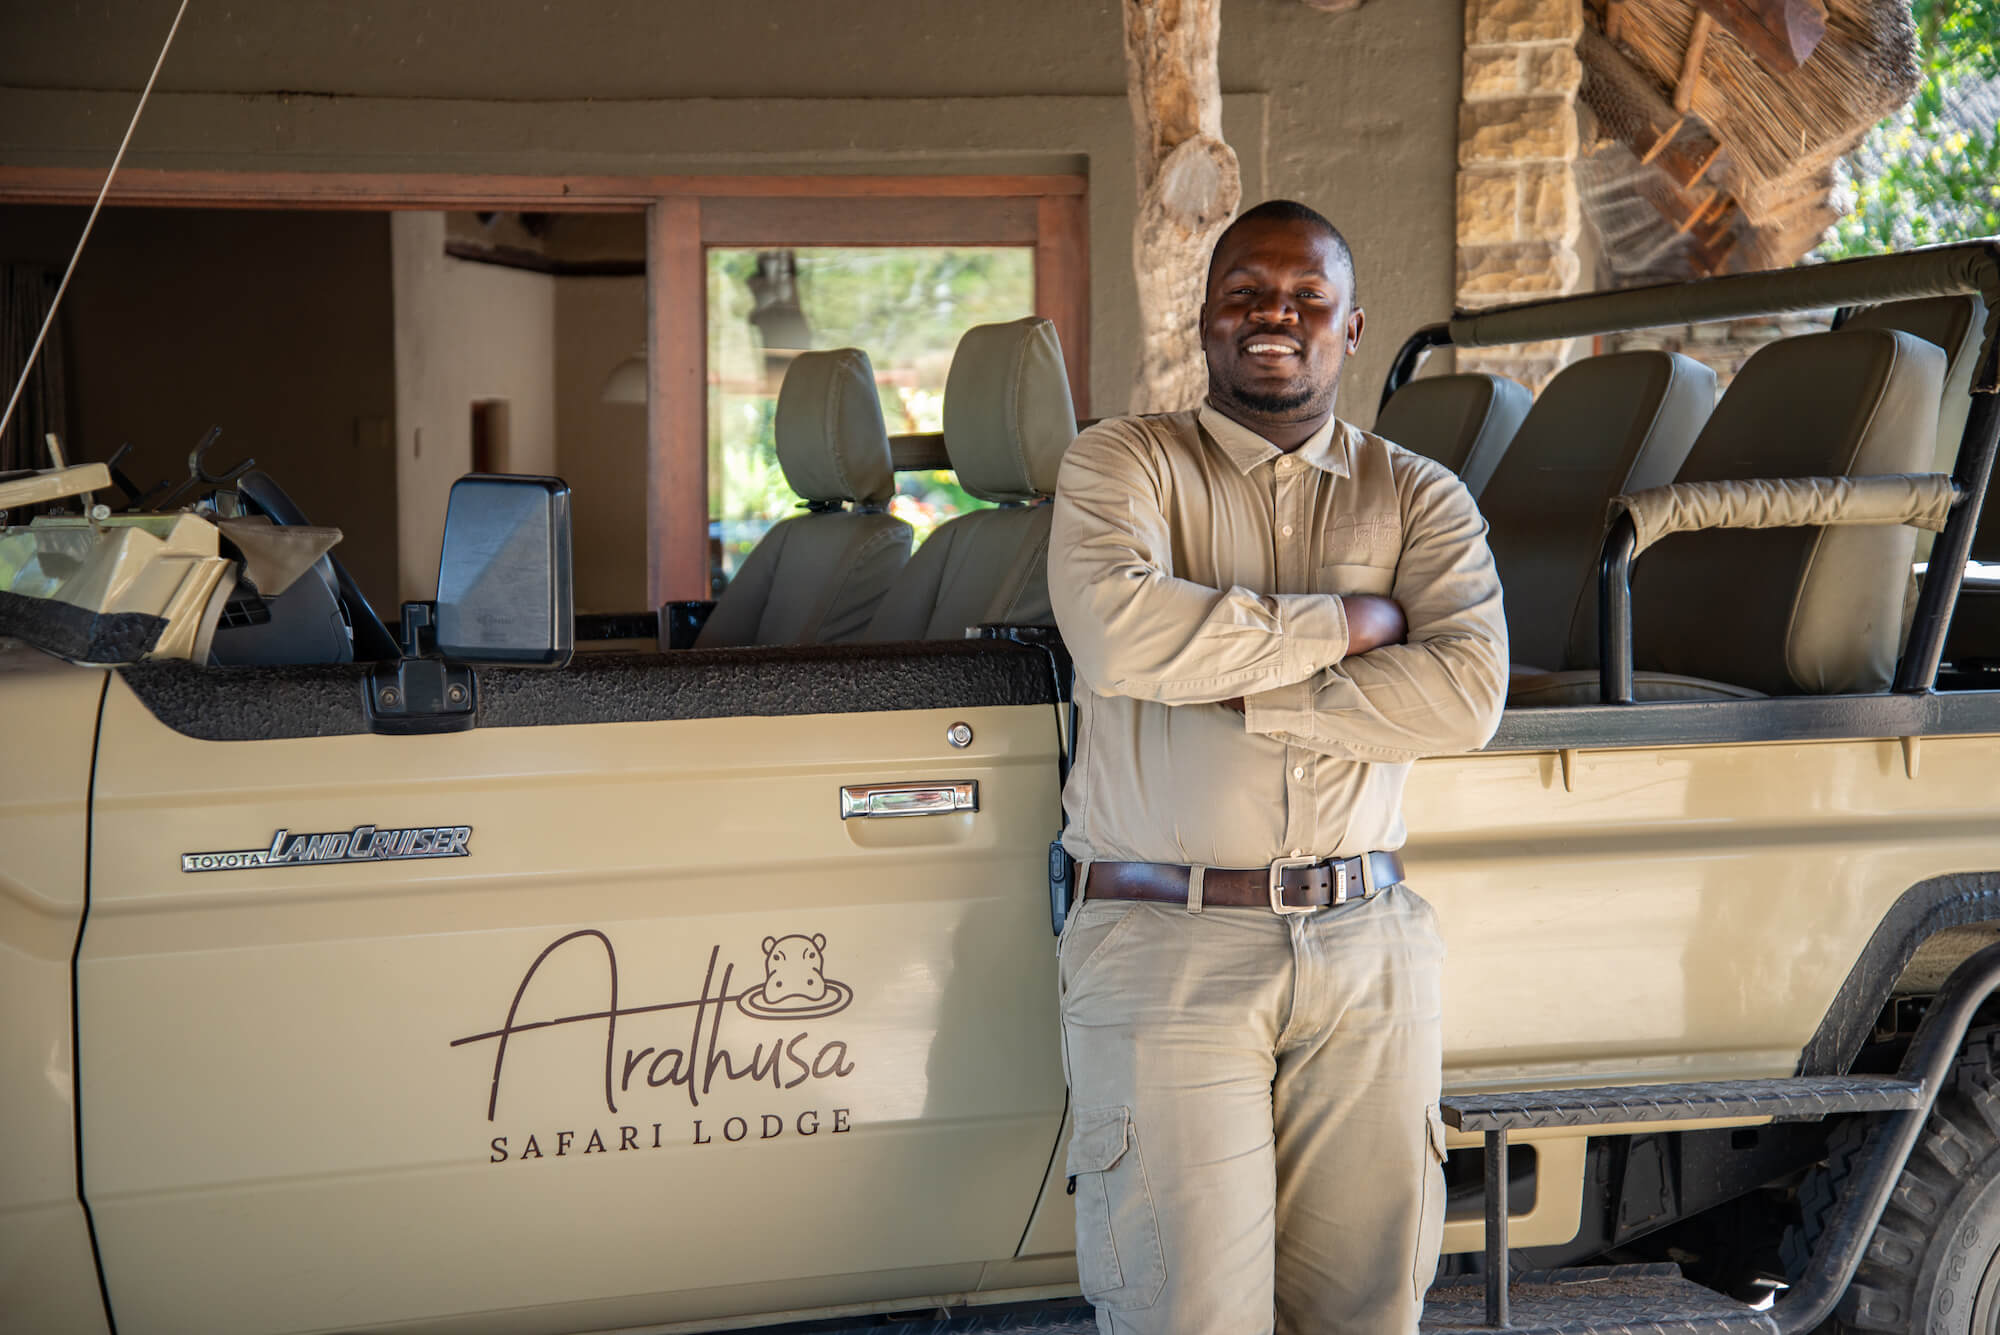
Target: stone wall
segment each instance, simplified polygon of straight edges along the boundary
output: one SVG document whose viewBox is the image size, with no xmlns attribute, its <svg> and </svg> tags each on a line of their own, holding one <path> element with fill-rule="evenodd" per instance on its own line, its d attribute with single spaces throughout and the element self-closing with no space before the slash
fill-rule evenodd
<svg viewBox="0 0 2000 1335">
<path fill-rule="evenodd" d="M 1575 49 L 1583 24 L 1581 0 L 1467 0 L 1458 152 L 1456 300 L 1459 309 L 1474 309 L 1554 296 L 1576 290 L 1581 268 L 1577 246 L 1582 221 L 1573 166 L 1580 146 L 1575 102 L 1582 71 Z M 1571 340 L 1458 352 L 1457 368 L 1508 374 L 1537 389 L 1571 358 Z"/>
<path fill-rule="evenodd" d="M 1778 339 L 1820 332 L 1830 329 L 1834 310 L 1756 317 L 1699 325 L 1683 325 L 1631 331 L 1602 338 L 1604 352 L 1657 349 L 1680 353 L 1705 364 L 1716 372 L 1718 393 L 1727 388 L 1744 363 L 1763 346 Z"/>
</svg>

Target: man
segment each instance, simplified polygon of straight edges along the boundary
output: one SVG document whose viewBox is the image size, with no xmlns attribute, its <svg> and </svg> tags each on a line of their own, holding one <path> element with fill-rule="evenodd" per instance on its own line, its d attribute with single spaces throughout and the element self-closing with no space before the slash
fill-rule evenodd
<svg viewBox="0 0 2000 1335">
<path fill-rule="evenodd" d="M 1210 391 L 1200 411 L 1103 421 L 1077 437 L 1060 470 L 1049 565 L 1054 611 L 1079 673 L 1080 744 L 1063 796 L 1082 889 L 1060 943 L 1064 1053 L 1075 1125 L 1069 1156 L 1082 1282 L 1104 1332 L 1293 1332 L 1413 1335 L 1438 1252 L 1443 1216 L 1439 935 L 1433 910 L 1401 881 L 1401 791 L 1414 758 L 1477 749 L 1493 734 L 1505 697 L 1507 652 L 1499 586 L 1476 507 L 1449 470 L 1339 421 L 1332 413 L 1341 367 L 1363 332 L 1348 246 L 1327 220 L 1301 204 L 1276 200 L 1246 212 L 1217 241 L 1200 318 Z"/>
</svg>

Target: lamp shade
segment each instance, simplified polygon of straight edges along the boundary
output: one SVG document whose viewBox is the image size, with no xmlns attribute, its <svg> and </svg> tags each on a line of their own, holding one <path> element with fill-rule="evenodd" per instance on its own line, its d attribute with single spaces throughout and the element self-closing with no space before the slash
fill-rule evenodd
<svg viewBox="0 0 2000 1335">
<path fill-rule="evenodd" d="M 617 364 L 607 378 L 600 393 L 600 400 L 606 403 L 645 404 L 648 400 L 648 383 L 647 360 L 643 351 Z"/>
</svg>

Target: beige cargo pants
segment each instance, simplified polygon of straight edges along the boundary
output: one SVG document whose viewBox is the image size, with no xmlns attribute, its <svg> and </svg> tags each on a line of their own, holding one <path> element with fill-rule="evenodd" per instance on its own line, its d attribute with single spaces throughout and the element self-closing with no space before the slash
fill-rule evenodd
<svg viewBox="0 0 2000 1335">
<path fill-rule="evenodd" d="M 1067 1162 L 1076 1207 L 1080 1279 L 1104 1335 L 1244 1335 L 1275 1330 L 1291 1335 L 1414 1335 L 1438 1254 L 1443 1221 L 1440 988 L 1443 948 L 1433 908 L 1399 885 L 1368 901 L 1286 918 L 1261 910 L 1082 899 L 1072 909 L 1060 942 L 1061 1011 L 1073 1123 Z"/>
</svg>

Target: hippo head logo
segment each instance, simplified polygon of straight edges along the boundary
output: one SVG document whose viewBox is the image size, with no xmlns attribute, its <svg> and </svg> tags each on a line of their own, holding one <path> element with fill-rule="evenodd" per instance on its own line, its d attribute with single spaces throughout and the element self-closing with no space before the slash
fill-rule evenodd
<svg viewBox="0 0 2000 1335">
<path fill-rule="evenodd" d="M 765 1002 L 776 1007 L 803 1007 L 818 1003 L 826 994 L 823 959 L 826 938 L 822 933 L 810 936 L 792 935 L 779 938 L 767 936 L 763 942 L 767 977 L 763 990 Z"/>
<path fill-rule="evenodd" d="M 771 1019 L 828 1016 L 846 1008 L 852 999 L 852 989 L 840 981 L 826 977 L 824 956 L 827 943 L 824 933 L 767 936 L 763 940 L 765 975 L 763 984 L 738 996 L 738 1008 L 752 1017 Z"/>
</svg>

